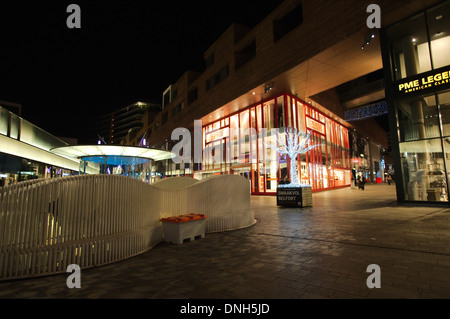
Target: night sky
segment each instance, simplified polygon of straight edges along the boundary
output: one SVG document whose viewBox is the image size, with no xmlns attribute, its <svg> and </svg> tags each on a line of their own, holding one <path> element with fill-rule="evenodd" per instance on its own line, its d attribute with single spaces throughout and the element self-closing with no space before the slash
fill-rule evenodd
<svg viewBox="0 0 450 319">
<path fill-rule="evenodd" d="M 188 69 L 203 71 L 204 65 L 203 52 L 234 22 L 253 27 L 280 4 L 283 0 L 199 1 L 104 1 L 36 1 L 30 2 L 14 1 L 9 4 L 2 0 L 0 7 L 0 99 L 22 104 L 22 117 L 57 136 L 78 138 L 81 142 L 85 139 L 89 118 L 118 109 L 137 99 L 141 99 L 161 103 L 162 92 Z M 70 14 L 65 11 L 70 3 L 77 3 L 81 8 L 81 29 L 69 29 L 65 23 Z"/>
</svg>

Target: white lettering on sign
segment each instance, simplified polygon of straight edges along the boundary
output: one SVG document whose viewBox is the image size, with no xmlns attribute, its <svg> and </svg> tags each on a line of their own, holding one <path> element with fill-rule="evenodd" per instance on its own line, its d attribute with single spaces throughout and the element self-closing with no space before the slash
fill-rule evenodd
<svg viewBox="0 0 450 319">
<path fill-rule="evenodd" d="M 205 142 L 208 143 L 212 142 L 216 140 L 224 138 L 229 136 L 229 128 L 227 127 L 213 132 L 207 133 L 206 134 L 206 138 Z"/>
<path fill-rule="evenodd" d="M 325 135 L 325 125 L 311 118 L 307 117 L 306 118 L 306 127 L 310 129 L 318 132 L 324 135 Z"/>
</svg>

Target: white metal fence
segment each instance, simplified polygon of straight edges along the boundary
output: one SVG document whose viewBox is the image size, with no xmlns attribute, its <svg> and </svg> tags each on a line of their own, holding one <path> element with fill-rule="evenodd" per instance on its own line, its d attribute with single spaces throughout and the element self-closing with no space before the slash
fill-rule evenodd
<svg viewBox="0 0 450 319">
<path fill-rule="evenodd" d="M 250 194 L 247 180 L 239 176 L 231 175 L 217 176 L 200 181 L 193 180 L 188 183 L 184 180 L 171 179 L 160 184 L 150 185 L 128 177 L 112 175 L 83 175 L 79 176 L 52 179 L 42 179 L 10 185 L 0 189 L 0 280 L 23 278 L 66 272 L 67 266 L 73 263 L 86 268 L 110 263 L 131 257 L 146 251 L 164 239 L 160 218 L 189 213 L 201 213 L 208 215 L 206 232 L 224 231 L 250 226 L 255 222 L 250 206 Z"/>
<path fill-rule="evenodd" d="M 105 264 L 133 256 L 149 249 L 153 245 L 161 241 L 162 236 L 159 224 L 159 215 L 149 213 L 152 203 L 152 196 L 148 189 L 149 185 L 127 177 L 102 175 L 84 175 L 82 176 L 25 182 L 5 187 L 0 191 L 0 280 L 19 278 L 64 272 L 69 264 L 78 264 L 81 268 Z"/>
</svg>

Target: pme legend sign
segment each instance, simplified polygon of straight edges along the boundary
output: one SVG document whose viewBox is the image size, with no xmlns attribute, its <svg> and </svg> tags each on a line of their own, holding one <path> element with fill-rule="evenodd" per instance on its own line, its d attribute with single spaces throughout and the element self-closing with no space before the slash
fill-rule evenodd
<svg viewBox="0 0 450 319">
<path fill-rule="evenodd" d="M 431 71 L 414 76 L 403 79 L 395 82 L 394 86 L 395 90 L 394 91 L 397 96 L 405 96 L 414 95 L 418 93 L 425 93 L 430 92 L 436 90 L 441 90 L 446 89 L 450 87 L 450 67 L 445 67 L 440 69 Z"/>
</svg>

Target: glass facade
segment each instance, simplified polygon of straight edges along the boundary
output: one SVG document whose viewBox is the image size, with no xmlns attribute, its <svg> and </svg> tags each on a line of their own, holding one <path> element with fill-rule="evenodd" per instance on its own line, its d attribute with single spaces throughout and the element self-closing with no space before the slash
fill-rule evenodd
<svg viewBox="0 0 450 319">
<path fill-rule="evenodd" d="M 152 160 L 144 158 L 129 156 L 105 155 L 103 156 L 91 156 L 81 157 L 80 162 L 80 174 L 85 174 L 88 166 L 95 169 L 100 174 L 119 175 L 126 176 L 137 179 L 150 184 L 152 177 L 151 170 Z"/>
<path fill-rule="evenodd" d="M 292 127 L 307 133 L 311 131 L 311 144 L 321 144 L 307 153 L 298 155 L 299 179 L 301 183 L 311 185 L 314 191 L 329 189 L 350 185 L 350 159 L 348 129 L 292 95 L 286 93 L 251 106 L 236 113 L 204 126 L 203 131 L 203 160 L 201 172 L 204 177 L 213 174 L 239 174 L 249 179 L 252 194 L 275 194 L 279 182 L 286 178 L 291 179 L 289 158 L 285 155 L 280 156 L 270 145 L 276 145 L 276 135 L 278 131 L 283 138 L 285 127 Z"/>
<path fill-rule="evenodd" d="M 8 153 L 8 145 L 3 145 L 0 154 L 0 187 L 19 182 L 33 179 L 61 177 L 78 174 L 78 172 L 50 163 L 45 163 L 27 158 L 14 155 Z M 35 147 L 42 150 L 47 151 L 54 147 L 66 146 L 66 143 L 6 109 L 0 106 L 0 134 L 10 139 L 24 143 L 32 149 Z"/>
<path fill-rule="evenodd" d="M 54 165 L 39 162 L 5 153 L 0 152 L 0 187 L 6 186 L 15 183 L 34 179 L 45 178 L 52 178 L 68 176 L 77 174 L 77 172 Z"/>
<path fill-rule="evenodd" d="M 396 166 L 400 168 L 400 176 L 396 175 L 398 197 L 400 201 L 448 202 L 448 197 L 450 132 L 450 53 L 450 1 L 442 4 L 401 22 L 386 29 L 384 35 L 384 64 L 390 72 L 386 83 L 389 87 L 386 91 L 390 106 L 391 130 L 396 133 L 395 140 L 399 144 L 396 159 Z"/>
</svg>

